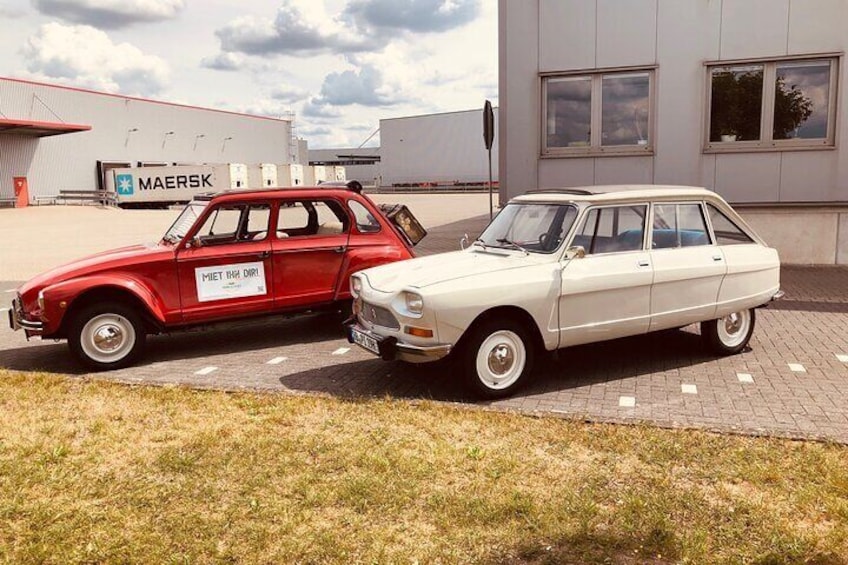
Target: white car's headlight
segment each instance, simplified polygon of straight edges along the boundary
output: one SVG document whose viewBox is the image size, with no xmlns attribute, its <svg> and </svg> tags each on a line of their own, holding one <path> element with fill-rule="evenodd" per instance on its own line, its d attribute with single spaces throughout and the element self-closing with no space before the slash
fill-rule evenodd
<svg viewBox="0 0 848 565">
<path fill-rule="evenodd" d="M 406 291 L 405 294 L 405 300 L 406 308 L 410 313 L 417 314 L 422 314 L 424 307 L 424 301 L 422 296 L 416 293 Z"/>
<path fill-rule="evenodd" d="M 360 296 L 362 289 L 362 280 L 360 276 L 353 275 L 350 279 L 350 289 L 351 293 L 354 298 L 358 298 Z"/>
</svg>

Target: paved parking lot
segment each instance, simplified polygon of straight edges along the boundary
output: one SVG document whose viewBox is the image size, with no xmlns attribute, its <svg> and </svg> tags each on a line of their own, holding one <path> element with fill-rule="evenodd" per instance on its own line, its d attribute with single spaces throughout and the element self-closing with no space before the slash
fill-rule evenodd
<svg viewBox="0 0 848 565">
<path fill-rule="evenodd" d="M 820 439 L 848 443 L 848 267 L 804 268 L 786 267 L 781 276 L 787 299 L 773 307 L 758 311 L 757 326 L 749 350 L 737 356 L 718 358 L 704 351 L 695 326 L 681 330 L 566 349 L 540 362 L 537 379 L 516 398 L 485 404 L 494 408 L 588 420 L 692 427 L 744 433 Z M 448 365 L 416 367 L 378 360 L 344 341 L 337 315 L 311 315 L 289 319 L 268 319 L 150 338 L 146 357 L 139 366 L 92 377 L 125 382 L 236 390 L 245 389 L 355 397 L 382 396 L 473 403 L 465 397 Z M 75 375 L 85 375 L 71 360 L 65 343 L 26 342 L 20 333 L 15 334 L 4 326 L 0 331 L 0 367 L 24 371 L 40 370 Z M 485 215 L 432 227 L 420 250 L 422 254 L 455 249 L 462 233 L 477 234 L 487 221 Z M 0 291 L 14 289 L 14 281 L 0 282 Z M 0 309 L 8 303 L 0 292 Z"/>
</svg>

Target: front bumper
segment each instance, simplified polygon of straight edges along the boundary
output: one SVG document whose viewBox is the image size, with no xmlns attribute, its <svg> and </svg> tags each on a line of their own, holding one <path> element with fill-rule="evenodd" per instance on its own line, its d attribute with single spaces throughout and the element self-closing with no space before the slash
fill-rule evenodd
<svg viewBox="0 0 848 565">
<path fill-rule="evenodd" d="M 365 328 L 352 320 L 345 324 L 347 338 L 349 342 L 358 345 L 370 353 L 378 355 L 385 360 L 399 360 L 414 363 L 423 363 L 435 361 L 448 356 L 452 348 L 451 344 L 440 344 L 432 346 L 418 346 L 404 343 L 399 341 L 394 337 L 383 337 Z M 356 332 L 369 338 L 376 344 L 377 350 L 367 347 L 355 338 Z"/>
<path fill-rule="evenodd" d="M 8 312 L 9 323 L 10 327 L 13 331 L 26 330 L 28 336 L 34 334 L 40 334 L 43 330 L 43 322 L 27 320 L 25 317 L 22 305 L 19 297 L 15 297 L 12 302 L 11 308 Z"/>
</svg>

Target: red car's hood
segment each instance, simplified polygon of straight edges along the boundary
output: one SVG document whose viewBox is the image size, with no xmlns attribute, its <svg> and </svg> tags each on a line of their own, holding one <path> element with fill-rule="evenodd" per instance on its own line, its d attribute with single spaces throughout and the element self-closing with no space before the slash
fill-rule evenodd
<svg viewBox="0 0 848 565">
<path fill-rule="evenodd" d="M 79 259 L 51 269 L 36 276 L 20 287 L 19 291 L 23 297 L 36 292 L 48 286 L 62 282 L 69 279 L 93 274 L 108 270 L 115 270 L 151 261 L 160 260 L 174 256 L 174 247 L 156 244 L 129 246 L 102 252 Z"/>
</svg>

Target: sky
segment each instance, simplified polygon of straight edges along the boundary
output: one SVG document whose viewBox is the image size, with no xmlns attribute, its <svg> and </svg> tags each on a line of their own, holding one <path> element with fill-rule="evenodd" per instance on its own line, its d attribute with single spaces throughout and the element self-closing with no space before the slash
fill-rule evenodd
<svg viewBox="0 0 848 565">
<path fill-rule="evenodd" d="M 358 147 L 379 128 L 379 119 L 481 108 L 487 98 L 497 105 L 497 3 L 493 0 L 0 0 L 0 76 L 26 79 L 199 106 L 276 117 L 294 116 L 295 135 L 308 141 L 310 148 Z M 367 147 L 379 144 L 379 133 L 367 142 Z"/>
</svg>

